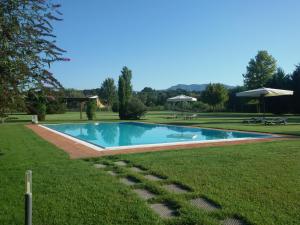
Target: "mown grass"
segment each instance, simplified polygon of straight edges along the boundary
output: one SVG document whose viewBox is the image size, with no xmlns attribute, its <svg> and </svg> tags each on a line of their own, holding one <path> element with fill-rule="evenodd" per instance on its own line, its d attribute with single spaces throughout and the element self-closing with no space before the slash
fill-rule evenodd
<svg viewBox="0 0 300 225">
<path fill-rule="evenodd" d="M 262 116 L 261 114 L 249 113 L 200 113 L 197 119 L 189 120 L 185 120 L 181 118 L 175 119 L 166 119 L 173 112 L 163 111 L 152 111 L 147 113 L 145 117 L 141 121 L 147 122 L 162 123 L 197 126 L 203 127 L 214 128 L 228 129 L 263 132 L 282 134 L 296 135 L 300 135 L 300 116 L 296 115 L 283 115 L 288 118 L 288 125 L 279 125 L 265 126 L 261 124 L 243 124 L 242 121 L 249 118 Z M 83 120 L 79 120 L 79 112 L 70 112 L 63 114 L 57 114 L 47 115 L 45 123 L 79 122 L 87 122 L 87 119 L 85 113 L 83 113 Z M 97 120 L 102 121 L 118 121 L 118 114 L 109 112 L 97 112 Z M 9 117 L 14 117 L 14 120 L 10 120 L 10 123 L 21 123 L 28 122 L 32 119 L 30 115 L 12 115 Z M 266 117 L 276 117 L 276 115 L 268 114 L 267 113 Z"/>
<path fill-rule="evenodd" d="M 65 153 L 40 138 L 22 125 L 30 120 L 30 116 L 18 115 L 15 121 L 0 126 L 0 224 L 23 224 L 23 212 L 24 172 L 28 169 L 32 169 L 34 178 L 33 190 L 34 194 L 33 208 L 34 224 L 46 225 L 77 224 L 202 224 L 212 225 L 218 224 L 223 218 L 234 215 L 242 218 L 249 224 L 271 225 L 276 224 L 299 225 L 300 195 L 300 143 L 299 139 L 233 146 L 202 148 L 198 149 L 124 155 L 95 159 L 91 161 L 104 161 L 109 164 L 113 160 L 122 159 L 127 160 L 132 164 L 147 168 L 148 172 L 168 177 L 167 182 L 178 182 L 191 188 L 193 192 L 182 195 L 177 195 L 169 193 L 162 189 L 158 182 L 150 182 L 144 179 L 142 175 L 134 174 L 125 168 L 121 170 L 121 176 L 131 175 L 136 177 L 142 181 L 141 186 L 146 186 L 160 195 L 152 201 L 168 201 L 179 210 L 179 218 L 169 221 L 163 220 L 150 210 L 146 203 L 138 198 L 130 189 L 119 183 L 117 178 L 109 176 L 102 170 L 95 169 L 90 161 L 76 160 L 70 160 Z M 149 112 L 143 121 L 244 130 L 292 134 L 300 135 L 299 117 L 290 115 L 290 125 L 282 126 L 244 125 L 241 120 L 256 115 L 250 114 L 201 114 L 199 118 L 189 121 L 178 119 L 165 119 L 169 112 Z M 197 196 L 203 196 L 221 205 L 222 210 L 216 213 L 208 214 L 189 205 L 187 200 Z M 47 115 L 47 122 L 53 123 L 60 122 L 80 122 L 78 113 L 67 113 L 62 115 Z M 117 121 L 117 114 L 108 113 L 98 113 L 98 120 L 103 121 Z"/>
<path fill-rule="evenodd" d="M 235 146 L 215 147 L 182 151 L 167 151 L 155 153 L 149 153 L 126 155 L 120 155 L 118 159 L 128 160 L 136 165 L 141 165 L 160 175 L 166 176 L 170 180 L 179 182 L 191 188 L 196 196 L 203 196 L 221 205 L 222 208 L 221 213 L 210 216 L 206 214 L 202 215 L 201 218 L 223 218 L 228 216 L 235 215 L 242 217 L 250 224 L 260 224 L 264 225 L 273 224 L 299 224 L 300 220 L 300 166 L 299 162 L 300 158 L 300 140 L 294 140 L 290 141 L 285 141 L 265 143 L 248 144 Z M 185 218 L 195 218 L 193 215 L 194 211 L 184 205 L 182 212 Z M 181 203 L 184 198 L 174 194 L 171 198 Z"/>
<path fill-rule="evenodd" d="M 66 154 L 52 145 L 41 139 L 22 125 L 1 125 L 0 132 L 0 209 L 0 224 L 18 225 L 23 223 L 24 220 L 23 213 L 24 174 L 27 169 L 33 170 L 33 224 L 46 225 L 66 225 L 87 224 L 91 225 L 102 224 L 162 224 L 161 220 L 139 199 L 127 187 L 120 185 L 117 180 L 94 168 L 90 164 L 80 160 L 70 160 Z"/>
</svg>

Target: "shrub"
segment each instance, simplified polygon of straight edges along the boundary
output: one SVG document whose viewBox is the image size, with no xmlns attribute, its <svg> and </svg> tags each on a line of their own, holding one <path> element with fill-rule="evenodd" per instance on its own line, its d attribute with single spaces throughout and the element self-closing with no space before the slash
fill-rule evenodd
<svg viewBox="0 0 300 225">
<path fill-rule="evenodd" d="M 207 112 L 209 109 L 209 105 L 205 103 L 204 103 L 201 101 L 196 101 L 198 102 L 193 102 L 192 105 L 192 111 L 199 112 Z"/>
<path fill-rule="evenodd" d="M 116 102 L 113 102 L 112 109 L 113 112 L 119 112 L 119 105 L 118 101 L 114 101 Z"/>
<path fill-rule="evenodd" d="M 88 120 L 94 120 L 96 117 L 96 110 L 97 106 L 95 101 L 93 100 L 89 100 L 86 104 L 86 113 Z"/>
<path fill-rule="evenodd" d="M 41 102 L 38 102 L 36 106 L 36 111 L 38 118 L 39 121 L 44 121 L 46 117 L 46 112 L 47 108 L 45 103 Z"/>
<path fill-rule="evenodd" d="M 131 97 L 128 103 L 128 106 L 126 114 L 126 118 L 129 119 L 139 119 L 143 116 L 144 116 L 147 110 L 146 106 L 142 103 L 140 99 L 135 97 Z"/>
</svg>

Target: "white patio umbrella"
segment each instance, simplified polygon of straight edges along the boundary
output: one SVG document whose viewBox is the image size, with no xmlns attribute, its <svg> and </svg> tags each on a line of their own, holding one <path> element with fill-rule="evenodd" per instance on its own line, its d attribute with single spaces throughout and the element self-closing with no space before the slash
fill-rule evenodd
<svg viewBox="0 0 300 225">
<path fill-rule="evenodd" d="M 293 95 L 293 91 L 287 90 L 277 89 L 269 88 L 261 87 L 263 88 L 256 89 L 240 92 L 235 95 L 238 97 L 253 97 L 258 98 L 263 97 L 261 98 L 269 97 L 280 96 L 289 95 Z M 264 107 L 264 114 L 265 112 L 265 105 Z"/>
<path fill-rule="evenodd" d="M 184 102 L 197 101 L 197 100 L 196 98 L 184 95 L 177 95 L 179 96 L 172 97 L 167 99 L 168 102 Z"/>
<path fill-rule="evenodd" d="M 196 98 L 184 95 L 177 95 L 179 96 L 172 97 L 167 99 L 168 102 L 175 102 L 173 103 L 180 102 L 194 102 L 198 100 Z"/>
</svg>

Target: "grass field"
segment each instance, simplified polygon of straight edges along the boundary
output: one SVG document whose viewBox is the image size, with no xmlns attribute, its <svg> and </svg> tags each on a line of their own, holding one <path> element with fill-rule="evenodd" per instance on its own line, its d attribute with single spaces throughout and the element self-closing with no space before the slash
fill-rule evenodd
<svg viewBox="0 0 300 225">
<path fill-rule="evenodd" d="M 33 189 L 34 197 L 33 222 L 40 225 L 119 224 L 219 224 L 219 221 L 229 216 L 239 216 L 248 224 L 274 225 L 280 224 L 295 225 L 300 223 L 300 140 L 296 138 L 292 140 L 221 147 L 213 147 L 188 150 L 168 151 L 126 155 L 87 160 L 70 160 L 66 154 L 52 145 L 41 139 L 23 126 L 31 117 L 24 115 L 11 115 L 18 118 L 9 123 L 0 126 L 0 224 L 23 224 L 23 211 L 24 173 L 26 169 L 33 169 Z M 167 112 L 150 112 L 144 120 L 148 122 L 181 124 L 198 126 L 279 133 L 300 135 L 300 117 L 294 116 L 289 116 L 290 125 L 285 126 L 241 125 L 241 120 L 255 115 L 252 114 L 201 114 L 200 118 L 190 121 L 165 119 Z M 120 176 L 133 175 L 142 181 L 143 185 L 156 192 L 159 196 L 152 201 L 169 201 L 180 211 L 178 218 L 170 220 L 163 220 L 150 210 L 145 201 L 139 199 L 130 188 L 120 184 L 117 178 L 109 176 L 104 170 L 94 169 L 93 164 L 97 160 L 108 164 L 110 169 L 119 170 Z M 189 187 L 193 191 L 187 194 L 179 195 L 171 194 L 162 189 L 159 183 L 147 181 L 141 175 L 133 173 L 127 168 L 115 168 L 111 162 L 120 159 L 128 160 L 129 164 L 142 166 L 150 172 L 167 177 L 166 182 L 177 182 Z M 221 211 L 209 214 L 190 206 L 188 200 L 196 196 L 202 196 L 222 206 Z M 49 115 L 46 122 L 79 122 L 79 113 L 67 113 L 62 115 Z M 98 113 L 98 120 L 107 121 L 117 120 L 117 115 L 109 113 Z"/>
</svg>

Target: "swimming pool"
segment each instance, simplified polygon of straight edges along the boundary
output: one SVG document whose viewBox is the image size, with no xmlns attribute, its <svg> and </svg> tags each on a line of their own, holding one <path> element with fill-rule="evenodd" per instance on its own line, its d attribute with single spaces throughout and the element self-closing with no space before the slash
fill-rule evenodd
<svg viewBox="0 0 300 225">
<path fill-rule="evenodd" d="M 99 147 L 103 149 L 119 149 L 131 147 L 158 146 L 167 145 L 198 143 L 238 140 L 253 139 L 273 137 L 270 135 L 247 132 L 243 132 L 220 130 L 201 128 L 180 126 L 155 124 L 136 122 L 105 122 L 103 123 L 69 124 L 54 124 L 42 125 L 45 127 L 53 131 L 79 140 Z"/>
</svg>

